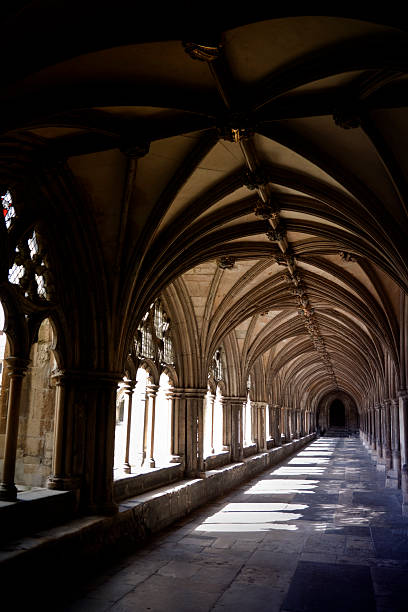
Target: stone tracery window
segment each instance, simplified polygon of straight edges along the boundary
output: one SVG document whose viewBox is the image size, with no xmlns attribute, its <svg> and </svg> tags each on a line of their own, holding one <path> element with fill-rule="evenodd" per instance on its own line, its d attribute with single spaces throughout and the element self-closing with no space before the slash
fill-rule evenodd
<svg viewBox="0 0 408 612">
<path fill-rule="evenodd" d="M 170 333 L 171 325 L 170 319 L 162 306 L 160 298 L 152 304 L 139 325 L 135 339 L 135 347 L 138 357 L 151 359 L 155 361 L 159 364 L 166 364 L 170 365 L 174 364 L 174 355 L 172 342 Z"/>
<path fill-rule="evenodd" d="M 10 268 L 8 278 L 11 283 L 18 285 L 22 288 L 26 297 L 34 298 L 38 297 L 43 298 L 47 297 L 46 283 L 45 278 L 47 274 L 47 270 L 43 260 L 43 256 L 40 250 L 38 242 L 38 236 L 34 230 L 29 238 L 22 239 L 17 244 L 13 266 Z"/>
<path fill-rule="evenodd" d="M 214 354 L 211 365 L 210 370 L 209 377 L 212 376 L 216 382 L 223 380 L 223 367 L 221 353 L 221 349 L 217 349 L 217 350 Z"/>
</svg>

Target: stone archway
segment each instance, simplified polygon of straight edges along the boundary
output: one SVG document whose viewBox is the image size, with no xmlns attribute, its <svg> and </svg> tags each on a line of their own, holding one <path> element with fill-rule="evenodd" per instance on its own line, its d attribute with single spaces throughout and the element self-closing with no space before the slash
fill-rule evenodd
<svg viewBox="0 0 408 612">
<path fill-rule="evenodd" d="M 357 406 L 355 401 L 348 393 L 341 391 L 335 391 L 329 393 L 322 398 L 319 403 L 316 410 L 318 427 L 320 431 L 325 432 L 330 428 L 341 428 L 350 433 L 355 433 L 359 427 L 359 415 Z"/>
<path fill-rule="evenodd" d="M 345 427 L 346 423 L 345 407 L 343 403 L 340 399 L 335 399 L 331 404 L 329 408 L 329 423 L 330 427 Z"/>
</svg>

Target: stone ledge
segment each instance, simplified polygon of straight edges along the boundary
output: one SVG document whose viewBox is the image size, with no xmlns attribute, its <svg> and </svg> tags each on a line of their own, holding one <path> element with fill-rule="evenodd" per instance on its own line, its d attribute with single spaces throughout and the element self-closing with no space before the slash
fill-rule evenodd
<svg viewBox="0 0 408 612">
<path fill-rule="evenodd" d="M 114 480 L 113 489 L 114 501 L 119 502 L 125 499 L 170 483 L 178 481 L 183 475 L 184 468 L 182 464 L 178 463 L 174 463 L 158 468 L 151 468 L 146 470 L 142 470 L 138 473 L 134 474 L 123 474 L 121 477 Z"/>
<path fill-rule="evenodd" d="M 0 501 L 0 542 L 7 541 L 14 537 L 34 532 L 40 529 L 45 529 L 57 523 L 60 524 L 69 520 L 74 516 L 76 501 L 74 492 L 70 491 L 57 491 L 41 488 L 32 488 L 34 489 L 20 492 L 17 495 L 17 500 L 12 502 Z"/>
<path fill-rule="evenodd" d="M 156 533 L 203 504 L 222 495 L 290 456 L 315 438 L 315 433 L 298 440 L 247 458 L 240 462 L 206 472 L 203 478 L 180 481 L 170 486 L 163 487 L 128 498 L 120 504 L 118 513 L 110 517 L 97 516 L 80 518 L 61 526 L 10 542 L 0 549 L 0 570 L 4 584 L 13 585 L 13 576 L 25 575 L 27 589 L 31 581 L 33 586 L 46 574 L 48 582 L 55 580 L 56 589 L 61 579 L 65 585 L 70 576 L 77 579 L 96 569 L 116 554 L 132 551 L 150 535 Z"/>
<path fill-rule="evenodd" d="M 231 458 L 230 451 L 226 450 L 206 456 L 204 462 L 206 471 L 224 466 L 230 463 Z"/>
</svg>

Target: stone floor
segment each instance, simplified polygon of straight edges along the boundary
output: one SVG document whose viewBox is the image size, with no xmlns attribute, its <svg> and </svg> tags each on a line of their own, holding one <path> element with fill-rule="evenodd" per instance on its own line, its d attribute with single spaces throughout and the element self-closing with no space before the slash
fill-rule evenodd
<svg viewBox="0 0 408 612">
<path fill-rule="evenodd" d="M 130 611 L 191 612 L 263 611 L 308 612 L 390 612 L 408 610 L 408 519 L 401 517 L 401 492 L 384 488 L 384 474 L 378 472 L 369 454 L 358 438 L 320 438 L 277 467 L 213 503 L 207 505 L 152 540 L 149 544 L 110 568 L 59 608 L 65 612 L 98 611 L 126 612 Z"/>
</svg>

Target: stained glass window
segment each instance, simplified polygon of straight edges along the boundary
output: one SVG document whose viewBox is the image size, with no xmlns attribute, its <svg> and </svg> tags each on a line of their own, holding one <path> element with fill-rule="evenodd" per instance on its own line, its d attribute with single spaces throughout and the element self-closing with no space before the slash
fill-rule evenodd
<svg viewBox="0 0 408 612">
<path fill-rule="evenodd" d="M 7 228 L 9 228 L 11 224 L 12 220 L 15 216 L 15 211 L 12 200 L 12 196 L 8 190 L 5 194 L 1 195 L 3 214 L 4 220 Z"/>
</svg>

